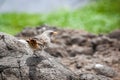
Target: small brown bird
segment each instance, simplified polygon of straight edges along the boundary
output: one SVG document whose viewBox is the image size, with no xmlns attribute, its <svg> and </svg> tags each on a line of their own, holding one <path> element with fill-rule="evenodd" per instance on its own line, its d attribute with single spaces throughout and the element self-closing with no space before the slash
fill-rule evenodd
<svg viewBox="0 0 120 80">
<path fill-rule="evenodd" d="M 28 43 L 30 47 L 34 50 L 40 49 L 41 50 L 41 47 L 42 45 L 40 46 L 40 45 L 36 39 L 33 39 L 33 38 L 29 38 L 29 40 L 27 40 Z M 41 44 L 42 44 L 42 43 Z"/>
<path fill-rule="evenodd" d="M 57 34 L 58 33 L 52 30 L 46 30 L 48 31 L 44 31 L 42 34 L 29 39 L 28 41 L 27 39 L 27 41 L 30 46 L 34 51 L 39 50 L 41 51 L 45 49 L 43 48 L 49 47 L 49 46 L 51 43 L 51 38 L 52 36 Z"/>
</svg>

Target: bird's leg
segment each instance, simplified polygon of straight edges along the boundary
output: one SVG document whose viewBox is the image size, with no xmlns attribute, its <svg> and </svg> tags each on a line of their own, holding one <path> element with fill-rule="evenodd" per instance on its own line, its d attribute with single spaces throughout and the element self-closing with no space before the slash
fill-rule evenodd
<svg viewBox="0 0 120 80">
<path fill-rule="evenodd" d="M 40 52 L 43 53 L 45 51 L 43 50 Z"/>
</svg>

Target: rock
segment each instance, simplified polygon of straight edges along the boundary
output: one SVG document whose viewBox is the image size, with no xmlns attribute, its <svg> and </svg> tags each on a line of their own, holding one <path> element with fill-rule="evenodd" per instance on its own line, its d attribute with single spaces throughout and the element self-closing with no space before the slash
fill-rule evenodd
<svg viewBox="0 0 120 80">
<path fill-rule="evenodd" d="M 115 40 L 109 38 L 109 37 L 102 35 L 104 36 L 99 36 L 95 38 L 94 38 L 90 41 L 94 44 L 98 45 L 103 44 L 111 43 Z"/>
<path fill-rule="evenodd" d="M 120 40 L 120 30 L 116 30 L 112 32 L 107 35 L 107 36 L 111 38 Z"/>
<path fill-rule="evenodd" d="M 33 53 L 31 49 L 30 49 L 28 45 L 21 42 L 16 38 L 10 35 L 4 33 L 0 33 L 0 36 L 3 36 L 0 41 L 1 46 L 0 47 L 0 57 L 4 57 L 8 56 L 15 57 L 20 57 L 24 55 L 28 55 Z"/>
<path fill-rule="evenodd" d="M 81 80 L 113 80 L 109 78 L 101 75 L 99 75 L 88 73 L 84 73 L 79 75 L 80 79 Z"/>
<path fill-rule="evenodd" d="M 71 43 L 73 44 L 77 44 L 81 45 L 86 42 L 86 38 L 82 37 L 74 36 L 71 38 Z"/>
<path fill-rule="evenodd" d="M 76 66 L 77 70 L 78 69 L 82 68 L 82 65 L 77 63 Z"/>
<path fill-rule="evenodd" d="M 93 53 L 93 49 L 90 47 L 82 47 L 75 45 L 72 46 L 67 48 L 66 48 L 68 53 L 69 53 L 70 56 L 74 56 L 78 54 L 79 54 L 92 55 Z"/>
<path fill-rule="evenodd" d="M 51 48 L 45 49 L 49 54 L 55 57 L 63 57 L 61 58 L 66 57 L 68 56 L 68 54 L 65 50 L 65 48 L 57 47 L 55 48 Z"/>
<path fill-rule="evenodd" d="M 98 74 L 103 75 L 109 77 L 116 77 L 117 73 L 115 70 L 110 67 L 100 64 L 95 64 L 94 68 L 97 73 Z"/>
<path fill-rule="evenodd" d="M 35 57 L 31 57 L 27 59 L 27 64 L 29 67 L 29 72 L 30 72 L 29 74 L 31 78 L 31 79 L 40 80 L 70 80 L 70 78 L 74 80 L 75 80 L 75 74 L 64 66 L 57 62 L 59 61 L 56 60 L 51 56 L 47 53 L 43 52 L 45 53 L 42 53 L 38 56 L 40 57 L 36 59 Z"/>
<path fill-rule="evenodd" d="M 64 66 L 58 61 L 53 57 L 49 55 L 49 54 L 45 52 L 38 51 L 35 53 L 40 55 L 37 57 L 32 56 L 33 52 L 27 43 L 25 43 L 22 39 L 22 41 L 10 35 L 4 33 L 0 33 L 1 38 L 0 39 L 0 45 L 1 43 L 0 50 L 0 80 L 76 80 L 76 78 L 77 78 L 73 72 Z"/>
</svg>

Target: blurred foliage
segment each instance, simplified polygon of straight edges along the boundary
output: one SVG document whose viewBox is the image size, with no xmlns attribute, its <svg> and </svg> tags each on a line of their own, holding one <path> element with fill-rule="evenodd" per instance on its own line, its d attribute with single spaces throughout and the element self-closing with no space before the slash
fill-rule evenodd
<svg viewBox="0 0 120 80">
<path fill-rule="evenodd" d="M 21 14 L 15 13 L 3 13 L 5 14 L 0 14 L 0 31 L 5 32 L 12 34 L 14 34 L 18 32 L 24 28 L 24 27 L 29 26 L 37 26 L 35 25 L 39 24 L 40 18 L 39 19 L 40 15 L 36 15 L 35 13 L 35 15 L 22 13 Z"/>
<path fill-rule="evenodd" d="M 67 10 L 60 10 L 56 12 L 54 12 L 47 14 L 33 14 L 19 13 L 21 14 L 15 13 L 8 13 L 0 14 L 0 31 L 5 32 L 12 34 L 15 34 L 25 27 L 28 26 L 36 26 L 44 24 L 46 24 L 54 26 L 58 26 L 63 28 L 80 29 L 86 30 L 93 33 L 106 33 L 111 31 L 115 29 L 119 29 L 120 27 L 120 5 L 119 7 L 120 0 L 96 0 L 96 2 L 92 2 L 92 3 L 86 6 L 81 9 L 77 9 L 77 10 L 71 12 Z"/>
</svg>

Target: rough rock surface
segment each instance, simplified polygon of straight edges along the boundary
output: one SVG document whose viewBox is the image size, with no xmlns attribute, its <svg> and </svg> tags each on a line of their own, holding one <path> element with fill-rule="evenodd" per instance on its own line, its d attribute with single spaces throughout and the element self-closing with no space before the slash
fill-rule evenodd
<svg viewBox="0 0 120 80">
<path fill-rule="evenodd" d="M 33 54 L 33 52 L 30 48 L 28 44 L 26 43 L 21 42 L 20 40 L 14 37 L 4 33 L 0 33 L 0 80 L 76 80 L 77 78 L 73 72 L 65 66 L 63 65 L 57 60 L 53 57 L 48 54 L 48 53 L 43 51 L 43 52 L 38 51 L 35 53 L 39 54 L 39 57 L 35 57 Z"/>
<path fill-rule="evenodd" d="M 44 25 L 39 27 L 33 28 L 27 28 L 25 29 L 20 33 L 15 36 L 19 37 L 26 38 L 41 34 L 43 31 L 50 29 L 58 31 L 58 35 L 54 36 L 52 39 L 52 43 L 53 43 L 50 48 L 45 49 L 45 51 L 49 53 L 50 55 L 54 57 L 58 60 L 64 65 L 68 67 L 70 69 L 78 76 L 79 76 L 79 80 L 120 80 L 120 45 L 119 36 L 115 36 L 120 34 L 120 32 L 119 30 L 109 34 L 105 35 L 97 35 L 91 34 L 85 31 L 81 30 L 62 29 L 59 29 L 55 27 L 50 27 L 46 25 Z M 94 66 L 98 64 L 102 65 L 106 68 L 95 68 Z"/>
<path fill-rule="evenodd" d="M 26 28 L 21 32 L 14 37 L 7 34 L 0 33 L 0 46 L 1 44 L 0 51 L 0 80 L 120 80 L 120 42 L 118 37 L 116 36 L 114 37 L 115 34 L 117 35 L 120 34 L 119 32 L 115 33 L 113 34 L 112 32 L 112 38 L 110 35 L 111 33 L 107 35 L 97 35 L 91 34 L 82 30 L 81 30 L 59 29 L 55 27 L 50 27 L 46 25 L 34 28 Z M 33 56 L 33 52 L 26 43 L 23 44 L 19 39 L 27 39 L 34 36 L 39 35 L 44 31 L 50 29 L 57 31 L 58 33 L 57 35 L 52 37 L 52 43 L 49 48 L 46 48 L 44 52 L 37 51 L 36 54 L 40 55 L 37 57 Z"/>
</svg>

